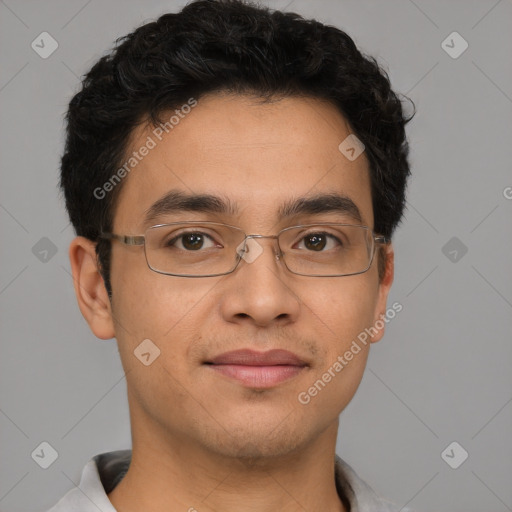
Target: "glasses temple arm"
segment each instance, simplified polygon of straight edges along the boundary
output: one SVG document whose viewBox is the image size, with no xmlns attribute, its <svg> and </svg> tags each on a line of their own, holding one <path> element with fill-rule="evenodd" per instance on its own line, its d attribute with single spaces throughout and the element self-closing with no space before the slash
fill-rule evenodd
<svg viewBox="0 0 512 512">
<path fill-rule="evenodd" d="M 389 244 L 391 241 L 392 240 L 388 237 L 380 235 L 375 235 L 377 236 L 374 236 L 375 243 L 380 244 Z"/>
<path fill-rule="evenodd" d="M 104 239 L 111 240 L 115 240 L 119 241 L 124 244 L 134 246 L 144 245 L 145 241 L 145 237 L 142 235 L 120 235 L 112 233 L 101 233 L 99 238 Z"/>
</svg>

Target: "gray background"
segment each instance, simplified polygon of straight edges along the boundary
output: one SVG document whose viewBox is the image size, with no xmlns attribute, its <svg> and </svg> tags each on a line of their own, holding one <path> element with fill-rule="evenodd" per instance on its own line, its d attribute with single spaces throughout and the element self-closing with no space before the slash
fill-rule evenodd
<svg viewBox="0 0 512 512">
<path fill-rule="evenodd" d="M 338 451 L 377 492 L 422 511 L 502 512 L 512 509 L 512 347 L 511 190 L 512 133 L 512 2 L 508 0 L 453 1 L 427 0 L 356 1 L 352 0 L 282 0 L 265 2 L 272 7 L 295 11 L 347 30 L 362 50 L 376 56 L 389 73 L 394 89 L 412 97 L 419 112 L 408 128 L 413 176 L 410 183 L 406 217 L 395 238 L 396 276 L 389 303 L 400 302 L 404 310 L 389 324 L 385 338 L 372 347 L 368 368 L 358 393 L 341 417 Z M 124 375 L 115 342 L 95 339 L 76 306 L 66 249 L 74 235 L 57 190 L 58 166 L 63 140 L 63 114 L 80 77 L 119 36 L 166 11 L 176 11 L 184 1 L 113 1 L 83 0 L 26 1 L 0 0 L 1 74 L 0 78 L 2 186 L 0 190 L 1 262 L 0 270 L 1 346 L 0 373 L 0 509 L 4 512 L 45 510 L 78 482 L 83 466 L 95 453 L 131 447 Z M 440 453 L 455 440 L 470 454 L 458 469 L 451 469 Z M 45 440 L 58 451 L 58 459 L 44 471 L 30 455 Z M 60 46 L 45 60 L 30 47 L 43 30 L 49 32 Z M 455 30 L 470 44 L 459 58 L 452 58 L 440 44 Z M 462 453 L 458 446 L 449 456 L 456 462 Z M 460 41 L 447 39 L 454 52 L 460 48 Z"/>
</svg>

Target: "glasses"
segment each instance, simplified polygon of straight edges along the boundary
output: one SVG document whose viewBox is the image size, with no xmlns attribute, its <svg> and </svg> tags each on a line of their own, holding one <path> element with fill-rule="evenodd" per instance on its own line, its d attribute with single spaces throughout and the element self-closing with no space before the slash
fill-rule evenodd
<svg viewBox="0 0 512 512">
<path fill-rule="evenodd" d="M 276 235 L 247 235 L 241 228 L 214 222 L 190 221 L 155 225 L 147 229 L 144 235 L 120 235 L 112 233 L 102 233 L 99 238 L 118 241 L 131 246 L 144 246 L 147 264 L 152 271 L 167 275 L 185 277 L 212 277 L 233 273 L 242 259 L 251 264 L 264 250 L 255 239 L 269 238 L 276 239 L 278 249 L 275 253 L 277 259 L 282 261 L 287 269 L 294 274 L 319 277 L 336 277 L 360 274 L 366 272 L 372 264 L 376 244 L 387 244 L 391 241 L 383 236 L 376 235 L 369 227 L 357 225 L 325 223 L 292 226 L 282 230 Z"/>
</svg>

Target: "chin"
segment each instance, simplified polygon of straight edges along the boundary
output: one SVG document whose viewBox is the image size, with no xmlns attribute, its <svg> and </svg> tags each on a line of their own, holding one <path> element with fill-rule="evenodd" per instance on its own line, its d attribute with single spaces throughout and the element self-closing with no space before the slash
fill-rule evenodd
<svg viewBox="0 0 512 512">
<path fill-rule="evenodd" d="M 256 466 L 263 467 L 268 465 L 271 461 L 282 457 L 289 456 L 298 451 L 300 444 L 297 439 L 274 439 L 269 441 L 268 439 L 250 439 L 252 440 L 230 438 L 230 442 L 223 445 L 215 445 L 211 447 L 216 454 L 227 458 L 234 459 L 247 466 Z"/>
<path fill-rule="evenodd" d="M 202 443 L 208 450 L 219 456 L 238 460 L 244 464 L 264 466 L 274 459 L 292 455 L 300 450 L 318 435 L 315 431 L 309 432 L 304 428 L 304 422 L 300 422 L 291 415 L 287 417 L 285 416 L 277 421 L 275 416 L 268 422 L 246 420 L 243 424 L 229 425 L 223 424 L 224 429 L 216 429 L 214 436 L 210 430 L 208 437 L 203 438 Z"/>
</svg>

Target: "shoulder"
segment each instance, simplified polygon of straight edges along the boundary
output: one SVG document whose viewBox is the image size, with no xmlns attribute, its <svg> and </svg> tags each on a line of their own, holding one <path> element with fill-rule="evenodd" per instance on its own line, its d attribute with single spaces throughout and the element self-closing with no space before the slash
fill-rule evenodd
<svg viewBox="0 0 512 512">
<path fill-rule="evenodd" d="M 83 469 L 79 485 L 70 490 L 50 509 L 45 512 L 98 512 L 99 509 L 103 512 L 116 512 L 109 499 L 107 494 L 117 485 L 127 471 L 131 458 L 131 450 L 121 450 L 119 451 L 109 452 L 98 454 L 88 461 Z"/>
<path fill-rule="evenodd" d="M 401 506 L 377 495 L 373 489 L 363 480 L 359 476 L 348 463 L 336 455 L 336 482 L 349 501 L 351 508 L 351 512 L 414 512 L 409 508 Z"/>
</svg>

